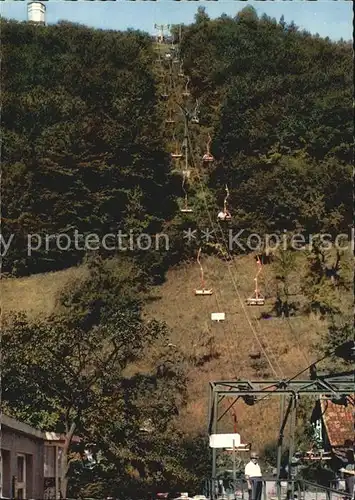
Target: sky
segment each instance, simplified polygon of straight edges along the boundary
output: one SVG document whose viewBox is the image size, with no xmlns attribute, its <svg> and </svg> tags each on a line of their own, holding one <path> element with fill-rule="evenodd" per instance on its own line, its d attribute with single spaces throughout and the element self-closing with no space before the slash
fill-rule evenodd
<svg viewBox="0 0 355 500">
<path fill-rule="evenodd" d="M 176 1 L 172 0 L 142 1 L 119 0 L 110 2 L 96 1 L 58 1 L 50 0 L 46 2 L 46 22 L 53 25 L 60 20 L 65 20 L 97 28 L 105 29 L 124 30 L 130 28 L 138 29 L 152 34 L 156 33 L 153 24 L 188 24 L 193 22 L 198 6 L 206 6 L 206 11 L 211 18 L 219 17 L 223 13 L 233 16 L 247 5 L 253 5 L 259 15 L 264 13 L 279 20 L 283 14 L 286 22 L 294 21 L 297 26 L 308 31 L 313 34 L 317 33 L 322 37 L 328 37 L 333 40 L 353 40 L 353 19 L 352 2 L 344 0 L 322 0 L 314 1 L 294 0 L 258 1 L 253 0 L 241 1 L 237 0 L 199 1 Z M 21 21 L 27 20 L 27 1 L 20 1 L 6 0 L 0 2 L 0 16 Z"/>
</svg>

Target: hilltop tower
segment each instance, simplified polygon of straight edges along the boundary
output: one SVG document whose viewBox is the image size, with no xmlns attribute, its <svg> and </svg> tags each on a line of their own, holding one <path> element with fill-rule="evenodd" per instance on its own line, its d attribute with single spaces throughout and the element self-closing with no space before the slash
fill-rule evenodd
<svg viewBox="0 0 355 500">
<path fill-rule="evenodd" d="M 45 25 L 45 19 L 46 7 L 43 3 L 36 1 L 32 1 L 28 3 L 28 21 L 31 22 L 38 24 Z"/>
</svg>

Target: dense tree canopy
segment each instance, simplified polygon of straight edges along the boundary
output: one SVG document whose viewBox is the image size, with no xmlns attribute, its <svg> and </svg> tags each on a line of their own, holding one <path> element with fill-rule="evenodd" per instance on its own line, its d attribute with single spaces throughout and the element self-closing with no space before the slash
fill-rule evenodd
<svg viewBox="0 0 355 500">
<path fill-rule="evenodd" d="M 119 498 L 141 498 L 142 490 L 180 486 L 198 488 L 201 477 L 205 472 L 206 457 L 202 456 L 200 472 L 196 474 L 191 468 L 194 454 L 200 445 L 200 440 L 192 441 L 177 430 L 175 420 L 186 398 L 186 383 L 185 362 L 179 351 L 168 346 L 169 333 L 165 325 L 156 321 L 144 322 L 140 314 L 139 299 L 130 298 L 130 294 L 139 287 L 139 281 L 133 271 L 127 270 L 127 263 L 113 267 L 111 261 L 98 261 L 91 262 L 88 277 L 72 286 L 71 301 L 67 291 L 63 294 L 61 312 L 45 321 L 30 321 L 24 316 L 9 317 L 3 329 L 2 342 L 2 410 L 38 428 L 64 433 L 66 437 L 65 452 L 62 456 L 62 497 L 66 497 L 68 478 L 70 493 L 103 496 L 115 494 Z M 85 449 L 90 450 L 95 458 L 93 468 L 86 469 L 83 454 Z M 80 438 L 80 444 L 72 443 L 74 435 Z M 142 370 L 138 364 L 143 360 L 146 368 Z"/>
<path fill-rule="evenodd" d="M 184 29 L 182 47 L 186 70 L 191 75 L 195 93 L 204 102 L 203 123 L 215 129 L 212 147 L 218 161 L 217 167 L 210 177 L 210 187 L 220 193 L 226 181 L 231 188 L 231 206 L 239 215 L 237 225 L 247 223 L 251 230 L 287 230 L 298 227 L 308 232 L 325 231 L 347 231 L 352 219 L 352 188 L 351 165 L 353 151 L 352 58 L 350 44 L 342 42 L 334 43 L 298 30 L 294 24 L 278 23 L 264 14 L 259 20 L 252 6 L 244 9 L 233 19 L 226 16 L 207 22 L 198 22 Z"/>
<path fill-rule="evenodd" d="M 26 271 L 36 271 L 66 267 L 81 258 L 84 253 L 72 248 L 64 252 L 52 241 L 49 252 L 42 247 L 28 258 L 26 251 L 27 233 L 54 234 L 66 232 L 71 236 L 74 228 L 81 234 L 96 233 L 101 235 L 122 230 L 157 232 L 170 212 L 169 197 L 168 164 L 159 132 L 155 84 L 151 70 L 154 55 L 149 37 L 139 32 L 104 32 L 64 23 L 49 27 L 39 27 L 23 23 L 3 22 L 2 26 L 3 88 L 3 110 L 2 117 L 4 144 L 2 156 L 4 174 L 3 189 L 4 203 L 4 235 L 15 234 L 11 254 L 5 258 L 5 269 L 19 273 Z M 159 201 L 163 194 L 167 198 L 163 206 Z"/>
<path fill-rule="evenodd" d="M 62 250 L 75 229 L 82 235 L 115 233 L 119 230 L 154 234 L 162 230 L 170 232 L 173 247 L 169 255 L 145 252 L 143 262 L 154 274 L 185 254 L 176 231 L 181 225 L 174 201 L 182 188 L 169 176 L 171 169 L 161 125 L 164 120 L 155 68 L 156 57 L 150 37 L 137 31 L 117 32 L 95 30 L 63 22 L 55 26 L 39 27 L 24 23 L 2 22 L 3 152 L 4 238 L 15 237 L 4 260 L 4 269 L 16 275 L 66 267 L 80 260 L 85 252 L 72 247 Z M 213 133 L 212 150 L 218 161 L 204 181 L 211 190 L 210 207 L 214 212 L 220 203 L 226 181 L 231 189 L 230 205 L 235 215 L 234 223 L 251 231 L 262 230 L 346 231 L 351 222 L 352 96 L 352 47 L 343 41 L 337 43 L 299 31 L 297 26 L 263 16 L 259 18 L 251 6 L 231 18 L 225 15 L 212 21 L 201 6 L 195 17 L 195 23 L 182 29 L 181 55 L 185 71 L 191 78 L 193 97 L 201 100 L 201 128 L 192 136 L 198 147 L 202 147 L 207 130 Z M 42 235 L 41 245 L 29 255 L 26 251 L 27 235 L 33 233 Z M 59 246 L 53 237 L 46 247 L 43 237 L 65 232 Z M 201 195 L 195 186 L 196 204 Z M 207 223 L 201 216 L 198 224 Z"/>
</svg>

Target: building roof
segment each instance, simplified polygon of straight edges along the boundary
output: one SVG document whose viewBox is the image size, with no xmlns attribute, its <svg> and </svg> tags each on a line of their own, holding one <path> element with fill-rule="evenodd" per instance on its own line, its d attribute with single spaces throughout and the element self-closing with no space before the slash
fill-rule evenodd
<svg viewBox="0 0 355 500">
<path fill-rule="evenodd" d="M 53 432 L 43 431 L 37 429 L 29 425 L 19 421 L 2 413 L 0 416 L 1 427 L 7 428 L 13 431 L 41 440 L 49 442 L 57 441 L 65 441 L 65 435 Z M 80 440 L 77 436 L 73 436 L 72 441 L 75 442 L 79 442 Z"/>
<path fill-rule="evenodd" d="M 21 422 L 17 420 L 2 413 L 0 418 L 1 426 L 25 435 L 30 436 L 33 438 L 36 438 L 40 440 L 45 440 L 44 433 L 39 430 L 34 428 L 27 424 Z"/>
<path fill-rule="evenodd" d="M 352 447 L 354 440 L 354 431 L 355 429 L 354 424 L 355 420 L 354 419 L 355 415 L 354 406 L 348 398 L 348 406 L 333 403 L 332 401 L 325 399 L 321 399 L 320 402 L 323 420 L 331 447 Z"/>
</svg>

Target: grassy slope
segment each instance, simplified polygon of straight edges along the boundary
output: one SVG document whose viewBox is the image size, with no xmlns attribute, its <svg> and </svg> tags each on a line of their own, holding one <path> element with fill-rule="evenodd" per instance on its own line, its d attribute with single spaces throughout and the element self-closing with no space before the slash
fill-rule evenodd
<svg viewBox="0 0 355 500">
<path fill-rule="evenodd" d="M 214 295 L 205 297 L 195 297 L 194 289 L 199 286 L 199 269 L 196 263 L 170 270 L 165 283 L 153 290 L 152 299 L 146 306 L 145 315 L 166 321 L 172 332 L 171 343 L 181 348 L 188 360 L 190 401 L 180 418 L 184 431 L 192 434 L 206 430 L 208 401 L 208 382 L 212 380 L 242 378 L 254 379 L 290 376 L 306 366 L 310 360 L 311 345 L 325 329 L 324 323 L 315 317 L 296 317 L 289 320 L 277 319 L 259 319 L 261 311 L 271 311 L 273 299 L 267 296 L 274 296 L 273 283 L 273 271 L 271 266 L 265 266 L 259 282 L 268 298 L 264 307 L 243 307 L 244 299 L 253 292 L 253 279 L 256 269 L 255 260 L 250 257 L 241 257 L 228 264 L 213 256 L 203 260 L 207 286 L 213 286 Z M 32 317 L 45 316 L 55 311 L 60 290 L 70 281 L 79 279 L 87 271 L 79 267 L 60 272 L 12 280 L 3 280 L 1 290 L 1 302 L 5 314 L 11 310 L 26 310 Z M 260 445 L 275 438 L 278 415 L 278 402 L 276 398 L 252 408 L 242 405 L 238 406 L 238 426 L 244 442 L 254 441 Z M 225 312 L 227 321 L 218 324 L 211 321 L 210 312 Z M 274 369 L 272 369 L 263 353 L 258 361 L 250 359 L 249 354 L 264 350 Z M 302 265 L 302 259 L 294 278 L 295 294 L 299 285 Z M 220 430 L 231 428 L 231 419 L 227 415 L 222 421 Z M 253 326 L 262 345 L 262 350 L 252 330 L 249 320 Z M 239 290 L 241 301 L 236 293 L 231 274 Z"/>
<path fill-rule="evenodd" d="M 194 290 L 199 282 L 199 271 L 197 265 L 169 271 L 166 283 L 159 289 L 160 300 L 151 303 L 147 308 L 147 316 L 154 316 L 166 321 L 171 328 L 173 336 L 171 342 L 179 346 L 190 359 L 190 401 L 181 419 L 185 431 L 193 434 L 199 429 L 206 430 L 208 401 L 208 382 L 212 380 L 243 378 L 253 379 L 264 378 L 274 379 L 276 375 L 263 354 L 259 360 L 253 361 L 248 355 L 261 349 L 249 323 L 250 321 L 278 377 L 294 375 L 312 361 L 310 354 L 312 344 L 325 329 L 324 323 L 315 317 L 296 317 L 289 320 L 275 319 L 259 320 L 261 311 L 270 311 L 272 301 L 267 300 L 265 307 L 253 307 L 243 306 L 237 295 L 227 265 L 237 285 L 242 301 L 253 292 L 255 269 L 255 261 L 249 257 L 243 257 L 235 260 L 234 264 L 227 264 L 215 258 L 209 258 L 204 264 L 207 286 L 213 285 L 216 294 L 209 297 L 194 297 Z M 279 402 L 276 398 L 252 408 L 241 405 L 237 406 L 238 418 L 238 427 L 244 442 L 252 441 L 260 445 L 274 439 L 276 435 Z M 264 266 L 264 288 L 272 294 L 271 271 L 270 266 Z M 225 323 L 213 323 L 210 318 L 210 312 L 226 312 L 226 319 Z M 195 360 L 212 352 L 220 354 L 218 358 L 213 359 L 199 367 Z M 222 421 L 220 430 L 231 430 L 232 421 L 228 414 Z"/>
<path fill-rule="evenodd" d="M 79 279 L 85 275 L 87 271 L 84 267 L 75 267 L 63 271 L 41 274 L 23 278 L 3 280 L 0 285 L 0 295 L 1 307 L 5 316 L 11 311 L 16 313 L 24 311 L 31 317 L 46 317 L 53 313 L 56 309 L 57 301 L 62 290 L 65 286 L 73 280 Z"/>
</svg>

